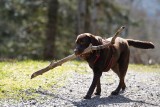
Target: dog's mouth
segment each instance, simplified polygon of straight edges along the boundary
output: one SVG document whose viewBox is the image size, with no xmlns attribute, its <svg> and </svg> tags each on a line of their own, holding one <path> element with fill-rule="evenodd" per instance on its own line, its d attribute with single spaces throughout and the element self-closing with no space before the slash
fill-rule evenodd
<svg viewBox="0 0 160 107">
<path fill-rule="evenodd" d="M 81 50 L 75 49 L 74 50 L 76 56 L 84 59 L 85 58 L 89 56 L 89 53 L 83 53 L 83 50 L 79 51 Z"/>
<path fill-rule="evenodd" d="M 81 58 L 83 59 L 85 59 L 91 54 L 89 53 L 84 53 L 86 54 L 81 54 L 77 56 Z"/>
<path fill-rule="evenodd" d="M 89 53 L 85 53 L 81 52 L 79 53 L 75 53 L 76 56 L 80 58 L 85 59 L 91 54 Z"/>
<path fill-rule="evenodd" d="M 82 53 L 75 53 L 76 56 L 80 57 L 84 57 L 86 55 Z"/>
</svg>

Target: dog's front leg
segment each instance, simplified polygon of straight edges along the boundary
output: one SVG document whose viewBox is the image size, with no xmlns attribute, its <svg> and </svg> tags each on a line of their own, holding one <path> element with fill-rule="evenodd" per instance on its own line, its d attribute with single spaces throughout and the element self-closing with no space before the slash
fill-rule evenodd
<svg viewBox="0 0 160 107">
<path fill-rule="evenodd" d="M 97 87 L 96 90 L 95 95 L 100 95 L 101 93 L 101 88 L 100 77 L 97 83 Z"/>
<path fill-rule="evenodd" d="M 88 91 L 86 97 L 85 95 L 84 99 L 90 99 L 92 94 L 93 94 L 93 92 L 97 84 L 97 83 L 99 80 L 102 74 L 102 72 L 94 72 L 94 75 L 92 83 Z"/>
</svg>

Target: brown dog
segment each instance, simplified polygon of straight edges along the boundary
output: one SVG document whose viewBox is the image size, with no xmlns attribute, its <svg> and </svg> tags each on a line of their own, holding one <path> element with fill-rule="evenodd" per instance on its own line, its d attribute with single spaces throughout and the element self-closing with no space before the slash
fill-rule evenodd
<svg viewBox="0 0 160 107">
<path fill-rule="evenodd" d="M 87 61 L 90 67 L 92 68 L 94 75 L 92 83 L 88 91 L 86 96 L 83 98 L 88 99 L 90 99 L 96 86 L 96 91 L 95 95 L 100 95 L 101 93 L 101 89 L 100 78 L 102 74 L 102 72 L 106 72 L 110 70 L 110 68 L 117 74 L 120 80 L 119 83 L 118 87 L 110 94 L 114 95 L 118 95 L 118 94 L 121 89 L 124 90 L 125 90 L 126 86 L 124 80 L 128 67 L 129 61 L 129 57 L 130 53 L 129 46 L 132 46 L 138 48 L 147 49 L 154 48 L 154 47 L 153 43 L 144 41 L 135 40 L 129 39 L 125 39 L 118 37 L 115 39 L 115 43 L 112 45 L 110 45 L 104 49 L 99 50 L 90 52 L 91 53 L 82 54 L 84 50 L 88 47 L 90 43 L 94 46 L 102 45 L 107 43 L 111 41 L 111 38 L 105 39 L 100 38 L 102 37 L 91 35 L 93 34 L 88 33 L 84 33 L 77 36 L 76 43 L 75 54 L 80 57 Z"/>
</svg>

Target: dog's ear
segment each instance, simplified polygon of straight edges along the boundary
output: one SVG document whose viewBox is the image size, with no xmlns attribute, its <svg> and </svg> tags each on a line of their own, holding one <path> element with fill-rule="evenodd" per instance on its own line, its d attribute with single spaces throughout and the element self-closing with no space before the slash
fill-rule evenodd
<svg viewBox="0 0 160 107">
<path fill-rule="evenodd" d="M 96 36 L 91 34 L 89 37 L 90 37 L 91 41 L 91 42 L 93 46 L 102 45 L 102 38 L 100 36 Z"/>
</svg>

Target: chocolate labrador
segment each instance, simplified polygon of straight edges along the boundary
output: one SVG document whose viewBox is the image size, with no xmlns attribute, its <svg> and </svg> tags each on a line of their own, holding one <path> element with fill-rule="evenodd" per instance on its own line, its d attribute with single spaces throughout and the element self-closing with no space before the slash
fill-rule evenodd
<svg viewBox="0 0 160 107">
<path fill-rule="evenodd" d="M 121 89 L 124 90 L 125 90 L 126 87 L 124 79 L 128 68 L 130 51 L 129 46 L 132 46 L 138 48 L 146 49 L 150 49 L 154 48 L 154 47 L 153 43 L 149 42 L 136 40 L 130 39 L 125 39 L 118 37 L 115 39 L 115 43 L 113 45 L 109 45 L 109 46 L 103 49 L 94 51 L 88 53 L 82 54 L 84 50 L 88 47 L 90 43 L 94 46 L 102 45 L 110 42 L 112 38 L 104 39 L 99 36 L 95 36 L 92 34 L 88 33 L 85 33 L 78 35 L 76 41 L 76 47 L 74 50 L 75 54 L 81 58 L 82 58 L 87 61 L 89 65 L 93 71 L 93 75 L 94 75 L 92 83 L 85 97 L 83 98 L 88 99 L 90 99 L 96 87 L 96 90 L 95 95 L 100 95 L 101 93 L 101 87 L 100 78 L 102 74 L 102 72 L 106 72 L 110 70 L 111 69 L 117 74 L 120 80 L 119 83 L 118 87 L 110 94 L 113 95 L 118 95 L 118 94 Z"/>
</svg>

